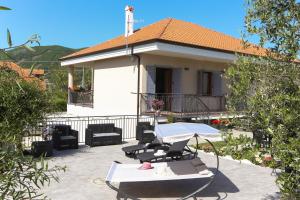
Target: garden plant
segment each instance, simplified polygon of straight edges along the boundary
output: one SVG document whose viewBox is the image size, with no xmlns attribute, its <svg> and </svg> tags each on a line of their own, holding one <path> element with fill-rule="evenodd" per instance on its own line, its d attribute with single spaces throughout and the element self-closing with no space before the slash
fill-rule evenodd
<svg viewBox="0 0 300 200">
<path fill-rule="evenodd" d="M 271 151 L 272 158 L 280 161 L 280 165 L 278 166 L 281 170 L 277 177 L 277 182 L 280 188 L 283 199 L 299 199 L 300 185 L 300 80 L 300 62 L 296 59 L 299 55 L 300 45 L 300 4 L 295 0 L 249 0 L 247 6 L 248 11 L 245 22 L 246 28 L 246 35 L 257 35 L 260 39 L 260 47 L 256 48 L 268 47 L 261 56 L 250 56 L 238 55 L 238 58 L 234 65 L 227 70 L 225 75 L 228 81 L 229 90 L 228 101 L 229 109 L 235 113 L 242 113 L 246 118 L 236 120 L 242 126 L 253 131 L 258 131 L 264 135 L 268 135 L 271 139 Z M 247 48 L 248 42 L 245 42 Z"/>
<path fill-rule="evenodd" d="M 24 155 L 23 141 L 23 137 L 28 128 L 33 128 L 42 123 L 45 116 L 51 109 L 49 98 L 46 92 L 42 90 L 38 82 L 26 80 L 4 63 L 0 67 L 0 200 L 17 199 L 40 199 L 44 198 L 39 189 L 52 179 L 58 180 L 57 171 L 65 169 L 57 166 L 49 167 L 43 156 L 39 159 L 34 159 L 30 156 Z M 0 50 L 3 54 L 8 49 L 14 48 L 11 37 L 10 32 L 7 30 L 7 37 L 8 47 Z M 21 45 L 17 45 L 18 47 L 22 46 L 31 51 L 30 43 L 39 42 L 35 39 L 38 37 L 33 37 Z M 9 8 L 4 7 L 0 7 L 1 10 L 9 10 Z"/>
</svg>

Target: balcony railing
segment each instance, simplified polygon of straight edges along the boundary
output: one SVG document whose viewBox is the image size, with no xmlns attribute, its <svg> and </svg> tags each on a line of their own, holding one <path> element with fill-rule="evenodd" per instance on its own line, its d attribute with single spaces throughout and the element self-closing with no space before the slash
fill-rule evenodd
<svg viewBox="0 0 300 200">
<path fill-rule="evenodd" d="M 153 109 L 151 104 L 154 99 L 163 100 L 164 104 L 161 109 L 162 112 L 167 112 L 183 114 L 187 115 L 208 114 L 211 112 L 220 112 L 225 111 L 225 100 L 224 96 L 202 96 L 191 94 L 163 94 L 155 93 L 157 94 L 146 93 L 142 93 L 141 96 L 141 113 L 143 114 L 153 112 Z"/>
<path fill-rule="evenodd" d="M 73 91 L 69 90 L 68 95 L 69 100 L 69 104 L 79 104 L 77 105 L 92 107 L 93 105 L 93 92 L 92 90 L 86 91 Z"/>
</svg>

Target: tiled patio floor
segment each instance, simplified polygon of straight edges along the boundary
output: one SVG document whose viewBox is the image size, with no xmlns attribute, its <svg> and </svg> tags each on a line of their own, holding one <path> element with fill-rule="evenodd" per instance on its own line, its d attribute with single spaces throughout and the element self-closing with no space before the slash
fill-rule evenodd
<svg viewBox="0 0 300 200">
<path fill-rule="evenodd" d="M 139 163 L 138 161 L 125 157 L 121 149 L 122 146 L 129 145 L 137 142 L 136 141 L 125 144 L 90 148 L 82 145 L 79 150 L 68 150 L 56 152 L 54 157 L 50 161 L 51 165 L 67 166 L 67 172 L 59 174 L 60 178 L 60 183 L 52 182 L 50 186 L 44 189 L 47 196 L 54 200 L 108 200 L 122 198 L 119 194 L 107 187 L 104 181 L 108 170 L 113 160 L 117 160 L 123 163 Z M 235 161 L 228 160 L 220 158 L 220 172 L 216 178 L 216 181 L 204 191 L 197 195 L 197 199 L 219 199 L 238 200 L 279 199 L 278 194 L 278 189 L 275 183 L 275 176 L 271 175 L 271 169 L 239 163 Z M 196 189 L 205 182 L 199 180 L 189 180 L 185 181 L 179 181 L 153 182 L 141 184 L 122 184 L 119 186 L 130 194 L 142 199 L 176 199 Z M 200 152 L 199 156 L 208 166 L 214 168 L 216 163 L 214 156 Z"/>
</svg>

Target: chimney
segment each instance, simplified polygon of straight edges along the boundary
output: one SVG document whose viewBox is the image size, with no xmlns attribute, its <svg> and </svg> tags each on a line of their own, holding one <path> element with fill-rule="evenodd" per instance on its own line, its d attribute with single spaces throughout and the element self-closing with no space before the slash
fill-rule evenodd
<svg viewBox="0 0 300 200">
<path fill-rule="evenodd" d="M 128 6 L 128 4 L 125 8 L 125 37 L 127 37 L 133 34 L 134 26 L 133 28 L 134 23 L 133 12 L 134 8 L 132 6 Z"/>
</svg>

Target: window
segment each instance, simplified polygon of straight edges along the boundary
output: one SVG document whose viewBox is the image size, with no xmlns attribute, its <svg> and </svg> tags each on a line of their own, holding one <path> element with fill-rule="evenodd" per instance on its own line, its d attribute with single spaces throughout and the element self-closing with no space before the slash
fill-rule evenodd
<svg viewBox="0 0 300 200">
<path fill-rule="evenodd" d="M 198 74 L 198 95 L 203 96 L 211 96 L 213 92 L 212 85 L 213 84 L 212 81 L 213 74 L 214 73 L 210 72 L 199 71 Z"/>
</svg>

